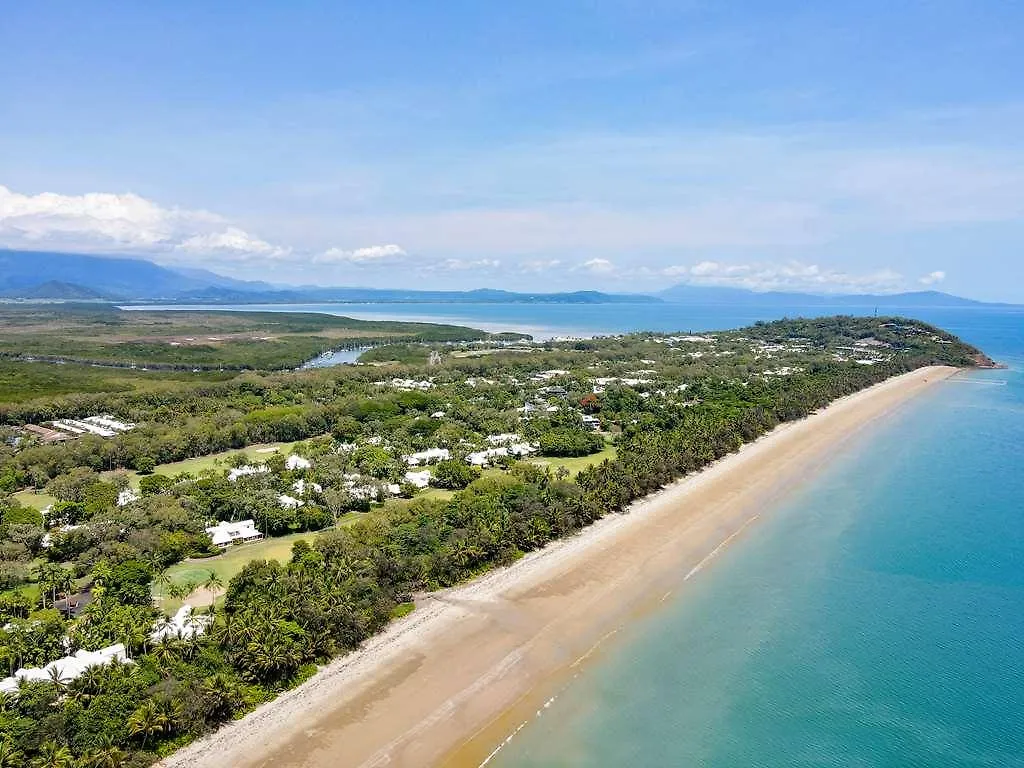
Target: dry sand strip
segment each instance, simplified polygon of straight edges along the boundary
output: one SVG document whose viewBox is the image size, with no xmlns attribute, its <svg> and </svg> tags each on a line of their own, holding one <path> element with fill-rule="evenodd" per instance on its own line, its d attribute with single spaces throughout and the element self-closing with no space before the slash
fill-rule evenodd
<svg viewBox="0 0 1024 768">
<path fill-rule="evenodd" d="M 765 507 L 818 470 L 855 433 L 929 387 L 956 373 L 956 368 L 931 367 L 900 376 L 843 399 L 802 421 L 786 424 L 712 466 L 632 505 L 626 513 L 611 515 L 579 533 L 469 583 L 423 599 L 414 612 L 364 644 L 363 648 L 333 662 L 308 682 L 162 761 L 163 768 L 341 768 L 479 766 L 503 739 L 617 629 L 697 572 L 736 536 L 745 533 Z"/>
</svg>

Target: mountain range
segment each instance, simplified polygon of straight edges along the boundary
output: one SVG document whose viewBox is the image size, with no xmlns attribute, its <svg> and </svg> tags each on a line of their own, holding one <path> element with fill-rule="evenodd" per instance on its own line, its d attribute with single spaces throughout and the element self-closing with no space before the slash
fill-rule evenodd
<svg viewBox="0 0 1024 768">
<path fill-rule="evenodd" d="M 615 294 L 592 291 L 549 293 L 526 293 L 492 289 L 461 291 L 441 291 L 347 287 L 281 286 L 259 281 L 236 280 L 204 269 L 168 268 L 143 259 L 76 254 L 0 250 L 0 297 L 10 300 L 49 301 L 166 302 L 203 304 L 290 303 L 552 303 L 594 304 L 605 303 L 675 303 L 777 306 L 921 307 L 926 306 L 984 306 L 984 303 L 935 291 L 888 294 L 817 294 L 786 292 L 758 292 L 744 289 L 680 284 L 654 294 Z"/>
</svg>

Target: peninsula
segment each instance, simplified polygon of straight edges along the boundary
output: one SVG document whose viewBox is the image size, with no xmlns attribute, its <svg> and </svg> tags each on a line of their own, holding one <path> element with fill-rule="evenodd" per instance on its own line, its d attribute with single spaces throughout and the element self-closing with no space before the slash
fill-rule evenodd
<svg viewBox="0 0 1024 768">
<path fill-rule="evenodd" d="M 636 334 L 544 343 L 441 326 L 389 328 L 402 340 L 377 345 L 353 365 L 302 371 L 188 368 L 189 361 L 239 355 L 240 344 L 295 344 L 291 334 L 356 332 L 281 313 L 276 321 L 291 331 L 257 340 L 242 332 L 193 345 L 153 331 L 141 346 L 127 319 L 119 335 L 96 342 L 109 358 L 174 356 L 175 368 L 110 370 L 91 380 L 89 364 L 10 360 L 0 463 L 3 484 L 0 657 L 5 661 L 0 747 L 20 759 L 55 754 L 104 764 L 184 766 L 479 764 L 545 695 L 629 622 L 752 526 L 767 503 L 816 470 L 857 431 L 960 368 L 988 362 L 980 352 L 938 328 L 908 319 L 836 317 L 782 321 L 705 334 Z M 27 315 L 21 325 L 43 357 L 50 337 Z M 224 328 L 253 322 L 248 313 L 223 313 Z M 96 385 L 89 392 L 64 389 L 79 377 Z"/>
</svg>

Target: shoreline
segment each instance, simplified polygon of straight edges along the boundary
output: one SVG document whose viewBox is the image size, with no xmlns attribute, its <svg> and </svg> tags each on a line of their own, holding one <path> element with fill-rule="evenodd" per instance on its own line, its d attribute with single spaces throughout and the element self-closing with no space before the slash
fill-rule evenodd
<svg viewBox="0 0 1024 768">
<path fill-rule="evenodd" d="M 360 649 L 330 663 L 309 681 L 158 763 L 163 768 L 295 766 L 440 766 L 480 766 L 537 705 L 537 698 L 571 677 L 632 616 L 655 607 L 753 525 L 763 509 L 829 461 L 831 452 L 860 430 L 934 384 L 952 376 L 958 369 L 932 366 L 896 377 L 836 401 L 808 418 L 783 425 L 701 471 L 680 480 L 581 531 L 467 583 L 417 600 L 417 609 L 365 643 Z"/>
</svg>

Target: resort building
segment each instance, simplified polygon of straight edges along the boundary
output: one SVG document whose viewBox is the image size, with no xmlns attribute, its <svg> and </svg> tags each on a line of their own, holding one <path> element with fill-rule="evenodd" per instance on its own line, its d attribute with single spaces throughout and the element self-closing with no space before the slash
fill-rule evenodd
<svg viewBox="0 0 1024 768">
<path fill-rule="evenodd" d="M 312 467 L 312 463 L 308 460 L 295 454 L 292 454 L 286 459 L 285 466 L 287 470 L 294 471 L 304 471 L 309 469 Z"/>
<path fill-rule="evenodd" d="M 421 471 L 407 471 L 404 476 L 405 481 L 420 489 L 427 488 L 432 478 L 432 473 L 428 470 L 423 470 Z"/>
<path fill-rule="evenodd" d="M 433 463 L 437 461 L 442 461 L 450 459 L 450 450 L 443 448 L 431 448 L 404 456 L 403 458 L 406 463 L 410 467 Z"/>
<path fill-rule="evenodd" d="M 127 505 L 139 500 L 139 496 L 133 489 L 129 488 L 119 492 L 116 504 L 120 507 L 127 506 Z"/>
<path fill-rule="evenodd" d="M 291 489 L 301 496 L 305 495 L 308 490 L 317 493 L 323 492 L 323 488 L 320 484 L 313 482 L 308 482 L 302 478 L 294 482 Z"/>
<path fill-rule="evenodd" d="M 257 530 L 252 518 L 240 521 L 234 522 L 221 522 L 214 526 L 205 529 L 210 536 L 214 545 L 223 549 L 237 543 L 244 543 L 263 539 L 263 534 Z"/>
<path fill-rule="evenodd" d="M 89 667 L 106 665 L 112 663 L 131 663 L 124 645 L 120 643 L 94 651 L 79 650 L 72 655 L 54 661 L 41 668 L 20 668 L 10 677 L 0 680 L 0 693 L 17 695 L 19 680 L 30 681 L 51 682 L 56 679 L 66 683 L 79 678 Z"/>
<path fill-rule="evenodd" d="M 213 616 L 193 616 L 193 607 L 187 604 L 181 607 L 172 618 L 160 621 L 153 625 L 153 629 L 150 634 L 151 641 L 158 642 L 165 638 L 184 639 L 195 637 L 203 634 L 208 626 L 212 621 Z"/>
<path fill-rule="evenodd" d="M 229 471 L 227 478 L 230 482 L 234 482 L 243 477 L 267 473 L 270 469 L 265 465 L 245 465 L 240 467 L 234 468 Z"/>
</svg>

